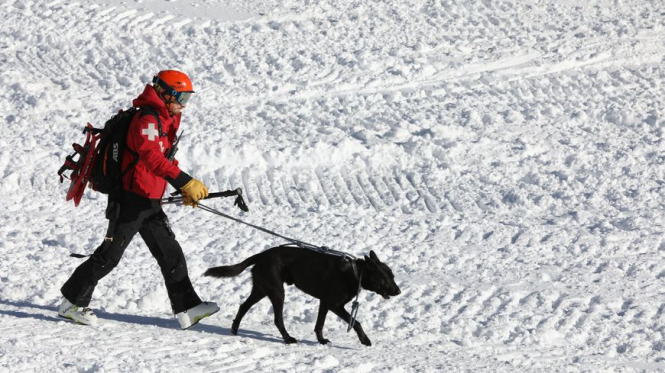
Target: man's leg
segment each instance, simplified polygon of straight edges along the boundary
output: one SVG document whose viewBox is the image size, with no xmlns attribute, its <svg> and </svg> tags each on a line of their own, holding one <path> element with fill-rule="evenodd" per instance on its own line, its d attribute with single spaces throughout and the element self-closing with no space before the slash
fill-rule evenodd
<svg viewBox="0 0 665 373">
<path fill-rule="evenodd" d="M 149 248 L 152 254 L 157 260 L 163 275 L 173 311 L 182 329 L 187 329 L 196 324 L 201 320 L 217 312 L 219 308 L 214 302 L 202 302 L 196 293 L 189 278 L 185 258 L 181 248 L 169 226 L 166 215 L 161 210 L 148 219 L 139 232 Z"/>
<path fill-rule="evenodd" d="M 126 248 L 135 234 L 137 233 L 146 215 L 137 211 L 131 211 L 132 207 L 127 207 L 126 212 L 121 214 L 115 224 L 113 236 L 113 241 L 106 241 L 100 245 L 90 257 L 76 269 L 72 275 L 62 287 L 61 292 L 66 299 L 73 304 L 80 307 L 88 307 L 94 290 L 98 282 L 115 268 L 119 262 Z"/>
<path fill-rule="evenodd" d="M 157 213 L 153 215 L 145 221 L 139 233 L 147 245 L 151 253 L 157 261 L 163 275 L 173 311 L 176 314 L 192 308 L 202 303 L 192 285 L 189 277 L 185 258 L 181 247 L 175 238 L 174 234 L 170 228 L 167 217 L 161 209 Z"/>
</svg>

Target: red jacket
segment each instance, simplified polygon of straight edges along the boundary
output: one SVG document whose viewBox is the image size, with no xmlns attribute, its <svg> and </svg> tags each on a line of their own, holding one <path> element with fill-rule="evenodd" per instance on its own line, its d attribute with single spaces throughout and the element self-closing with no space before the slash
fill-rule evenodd
<svg viewBox="0 0 665 373">
<path fill-rule="evenodd" d="M 134 117 L 129 128 L 127 138 L 127 148 L 132 151 L 126 151 L 122 158 L 122 169 L 126 169 L 135 159 L 133 152 L 138 155 L 138 161 L 132 170 L 123 175 L 123 189 L 149 199 L 161 199 L 166 189 L 167 181 L 177 189 L 181 188 L 192 178 L 178 168 L 177 161 L 170 162 L 165 156 L 171 148 L 174 141 L 179 127 L 181 115 L 171 116 L 164 102 L 158 95 L 152 86 L 146 85 L 144 90 L 133 102 L 134 107 L 152 109 L 158 113 L 161 121 L 161 134 L 159 128 L 159 124 L 154 115 L 138 112 Z"/>
</svg>

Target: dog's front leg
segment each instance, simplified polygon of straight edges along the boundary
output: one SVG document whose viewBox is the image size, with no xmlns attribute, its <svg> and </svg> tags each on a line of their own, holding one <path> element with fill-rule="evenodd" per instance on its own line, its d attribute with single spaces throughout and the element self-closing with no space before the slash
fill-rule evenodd
<svg viewBox="0 0 665 373">
<path fill-rule="evenodd" d="M 362 344 L 367 346 L 371 346 L 371 341 L 364 332 L 362 328 L 360 323 L 356 320 L 353 328 L 356 332 Z M 351 321 L 351 316 L 346 310 L 343 305 L 336 307 L 331 309 L 331 311 L 344 320 L 347 324 Z"/>
<path fill-rule="evenodd" d="M 268 296 L 271 301 L 273 306 L 274 316 L 274 321 L 276 326 L 280 332 L 286 344 L 297 343 L 297 340 L 289 335 L 285 328 L 283 320 L 283 316 L 284 294 L 283 288 L 280 288 L 268 295 Z"/>
<path fill-rule="evenodd" d="M 328 306 L 325 302 L 321 301 L 319 308 L 318 315 L 315 327 L 315 331 L 317 339 L 321 344 L 326 344 L 330 341 L 324 338 L 322 331 L 328 311 L 329 310 Z"/>
</svg>

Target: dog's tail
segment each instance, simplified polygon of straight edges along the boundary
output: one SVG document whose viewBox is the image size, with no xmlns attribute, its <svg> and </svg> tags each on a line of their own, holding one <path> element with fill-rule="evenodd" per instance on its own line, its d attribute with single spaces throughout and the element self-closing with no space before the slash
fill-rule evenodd
<svg viewBox="0 0 665 373">
<path fill-rule="evenodd" d="M 214 277 L 218 278 L 231 277 L 237 276 L 250 266 L 254 265 L 257 262 L 258 256 L 262 254 L 256 254 L 246 259 L 240 263 L 234 265 L 228 266 L 222 266 L 209 268 L 204 274 L 204 276 Z"/>
</svg>

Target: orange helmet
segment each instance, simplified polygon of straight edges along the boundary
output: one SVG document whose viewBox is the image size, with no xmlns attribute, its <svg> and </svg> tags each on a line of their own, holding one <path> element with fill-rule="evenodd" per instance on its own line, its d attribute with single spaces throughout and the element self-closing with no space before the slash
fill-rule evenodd
<svg viewBox="0 0 665 373">
<path fill-rule="evenodd" d="M 153 77 L 153 82 L 155 86 L 160 86 L 164 90 L 162 94 L 167 103 L 176 101 L 182 105 L 185 106 L 194 92 L 192 83 L 189 77 L 185 74 L 176 70 L 163 70 Z M 170 98 L 166 99 L 167 94 Z"/>
</svg>

